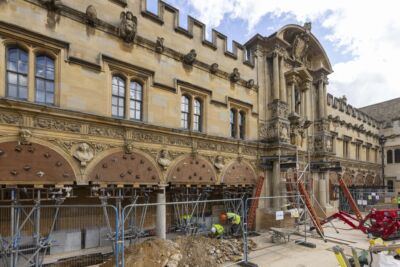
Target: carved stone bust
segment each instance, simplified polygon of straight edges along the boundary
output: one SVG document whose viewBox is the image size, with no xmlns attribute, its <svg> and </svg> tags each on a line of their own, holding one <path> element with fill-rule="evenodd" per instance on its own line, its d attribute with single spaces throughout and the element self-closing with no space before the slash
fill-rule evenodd
<svg viewBox="0 0 400 267">
<path fill-rule="evenodd" d="M 156 45 L 155 48 L 156 52 L 161 53 L 164 51 L 164 38 L 162 37 L 157 37 Z"/>
<path fill-rule="evenodd" d="M 210 67 L 210 72 L 213 74 L 217 73 L 219 66 L 217 63 L 213 63 Z"/>
<path fill-rule="evenodd" d="M 94 155 L 93 149 L 86 143 L 82 143 L 78 145 L 73 155 L 76 159 L 80 161 L 82 167 L 88 166 L 87 165 L 87 163 L 91 161 L 93 159 Z"/>
<path fill-rule="evenodd" d="M 132 154 L 133 152 L 134 147 L 133 143 L 126 143 L 125 146 L 125 153 L 128 154 Z"/>
<path fill-rule="evenodd" d="M 197 56 L 197 54 L 195 50 L 196 49 L 192 49 L 188 54 L 184 55 L 182 59 L 184 63 L 188 65 L 192 65 L 195 61 Z"/>
<path fill-rule="evenodd" d="M 40 0 L 39 2 L 43 5 L 45 5 L 48 10 L 55 11 L 59 9 L 62 5 L 62 4 L 61 0 Z"/>
<path fill-rule="evenodd" d="M 222 156 L 221 155 L 217 155 L 219 156 L 216 156 L 215 160 L 214 165 L 218 172 L 221 172 L 225 165 L 224 164 L 224 160 Z"/>
<path fill-rule="evenodd" d="M 26 129 L 21 129 L 19 133 L 19 137 L 18 144 L 21 145 L 29 145 L 30 143 L 29 139 L 32 137 L 32 134 L 30 130 Z"/>
<path fill-rule="evenodd" d="M 133 14 L 132 12 L 128 11 L 126 12 L 121 12 L 120 16 L 121 20 L 118 31 L 119 36 L 126 42 L 131 44 L 134 40 L 137 30 L 137 19 Z"/>
<path fill-rule="evenodd" d="M 94 6 L 93 5 L 89 5 L 86 10 L 86 18 L 87 24 L 91 26 L 95 26 L 97 22 L 97 12 Z"/>
<path fill-rule="evenodd" d="M 159 165 L 165 170 L 170 166 L 171 162 L 171 160 L 169 158 L 169 154 L 167 150 L 164 149 L 160 151 L 160 155 L 157 162 L 158 162 Z"/>
<path fill-rule="evenodd" d="M 236 68 L 234 68 L 232 73 L 230 74 L 230 78 L 231 82 L 238 82 L 240 79 L 240 74 L 238 69 Z"/>
</svg>

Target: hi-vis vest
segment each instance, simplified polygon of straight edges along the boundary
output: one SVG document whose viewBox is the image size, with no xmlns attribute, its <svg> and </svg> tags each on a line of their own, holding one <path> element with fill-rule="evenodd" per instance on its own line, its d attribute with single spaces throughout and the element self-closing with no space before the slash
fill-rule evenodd
<svg viewBox="0 0 400 267">
<path fill-rule="evenodd" d="M 228 219 L 232 219 L 232 223 L 235 224 L 239 225 L 241 221 L 241 219 L 239 215 L 234 213 L 229 212 L 225 213 L 227 214 L 227 217 Z"/>
<path fill-rule="evenodd" d="M 397 204 L 400 204 L 400 196 L 398 196 L 397 199 Z"/>
<path fill-rule="evenodd" d="M 214 227 L 216 230 L 215 235 L 218 236 L 222 235 L 224 232 L 224 227 L 222 225 L 218 224 L 213 224 L 212 227 Z"/>
</svg>

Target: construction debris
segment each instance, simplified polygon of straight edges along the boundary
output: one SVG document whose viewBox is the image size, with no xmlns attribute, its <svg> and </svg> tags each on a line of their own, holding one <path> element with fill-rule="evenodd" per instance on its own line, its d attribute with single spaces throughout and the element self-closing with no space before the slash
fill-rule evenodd
<svg viewBox="0 0 400 267">
<path fill-rule="evenodd" d="M 142 243 L 127 248 L 125 252 L 125 266 L 130 267 L 217 267 L 226 262 L 234 262 L 242 259 L 243 251 L 243 244 L 242 240 L 230 239 L 213 239 L 202 236 L 182 236 L 173 241 L 169 240 L 153 239 L 146 240 Z M 115 266 L 114 261 L 110 261 L 103 264 L 102 267 L 110 267 Z M 250 239 L 248 243 L 250 250 L 254 249 L 257 245 Z"/>
</svg>

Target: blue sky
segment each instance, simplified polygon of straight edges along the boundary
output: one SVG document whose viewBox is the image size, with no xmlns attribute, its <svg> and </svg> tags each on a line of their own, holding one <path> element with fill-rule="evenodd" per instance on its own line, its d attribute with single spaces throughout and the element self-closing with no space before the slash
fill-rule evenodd
<svg viewBox="0 0 400 267">
<path fill-rule="evenodd" d="M 214 28 L 227 36 L 230 40 L 235 40 L 243 44 L 256 33 L 266 36 L 270 35 L 284 25 L 293 23 L 302 25 L 306 21 L 312 21 L 312 32 L 318 39 L 324 47 L 334 69 L 334 73 L 330 75 L 328 91 L 336 96 L 346 95 L 350 103 L 357 107 L 361 107 L 400 96 L 400 77 L 397 73 L 398 63 L 400 59 L 400 17 L 397 12 L 397 0 L 370 1 L 358 0 L 349 1 L 345 0 L 309 0 L 305 1 L 287 0 L 166 0 L 166 2 L 174 6 L 180 10 L 180 25 L 187 29 L 187 15 L 191 15 L 206 24 L 208 33 Z M 147 8 L 150 12 L 157 13 L 157 0 L 148 0 Z M 229 41 L 229 50 L 232 45 Z"/>
</svg>

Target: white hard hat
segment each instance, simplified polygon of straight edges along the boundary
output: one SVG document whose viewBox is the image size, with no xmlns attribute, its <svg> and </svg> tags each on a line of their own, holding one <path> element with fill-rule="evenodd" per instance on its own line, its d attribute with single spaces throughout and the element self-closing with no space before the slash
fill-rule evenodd
<svg viewBox="0 0 400 267">
<path fill-rule="evenodd" d="M 211 230 L 212 233 L 215 233 L 216 232 L 216 228 L 214 227 L 212 227 Z"/>
</svg>

